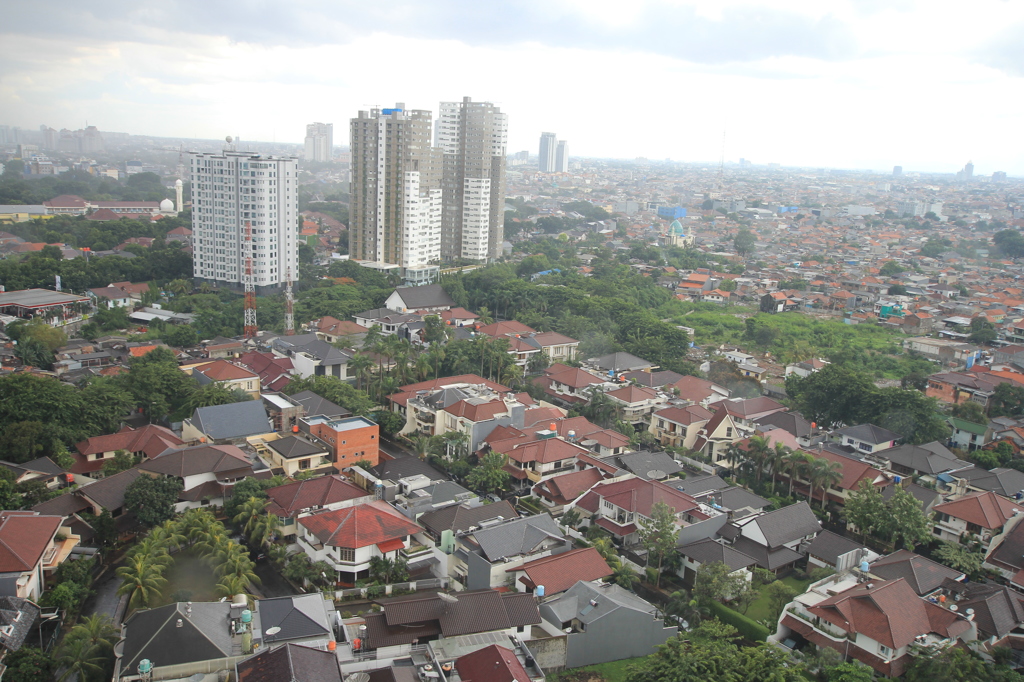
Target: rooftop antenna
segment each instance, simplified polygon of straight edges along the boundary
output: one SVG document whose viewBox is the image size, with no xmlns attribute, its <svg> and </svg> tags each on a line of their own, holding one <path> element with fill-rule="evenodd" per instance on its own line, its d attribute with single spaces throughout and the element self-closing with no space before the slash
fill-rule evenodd
<svg viewBox="0 0 1024 682">
<path fill-rule="evenodd" d="M 253 273 L 253 243 L 251 221 L 245 220 L 244 243 L 245 255 L 243 280 L 244 292 L 244 326 L 243 335 L 245 339 L 255 338 L 257 334 L 256 307 L 256 298 Z"/>
</svg>

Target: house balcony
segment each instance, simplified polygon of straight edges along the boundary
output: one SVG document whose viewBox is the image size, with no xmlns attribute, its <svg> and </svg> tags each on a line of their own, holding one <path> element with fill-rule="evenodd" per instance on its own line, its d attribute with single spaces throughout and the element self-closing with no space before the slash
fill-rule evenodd
<svg viewBox="0 0 1024 682">
<path fill-rule="evenodd" d="M 80 536 L 64 532 L 65 539 L 61 540 L 55 540 L 52 547 L 46 550 L 42 558 L 43 569 L 47 571 L 55 570 L 58 567 L 67 559 L 74 547 L 78 546 L 81 541 Z"/>
<path fill-rule="evenodd" d="M 412 541 L 410 545 L 402 550 L 400 550 L 400 555 L 410 563 L 412 563 L 419 559 L 425 558 L 431 555 L 431 548 L 414 541 Z"/>
</svg>

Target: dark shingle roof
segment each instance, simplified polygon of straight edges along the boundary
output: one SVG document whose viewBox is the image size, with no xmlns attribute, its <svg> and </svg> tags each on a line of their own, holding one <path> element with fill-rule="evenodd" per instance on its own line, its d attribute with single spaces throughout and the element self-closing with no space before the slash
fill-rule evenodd
<svg viewBox="0 0 1024 682">
<path fill-rule="evenodd" d="M 547 513 L 535 516 L 515 519 L 473 532 L 473 536 L 488 560 L 494 561 L 504 557 L 512 557 L 530 553 L 545 540 L 550 539 L 564 540 L 564 534 L 556 522 Z"/>
<path fill-rule="evenodd" d="M 710 539 L 705 539 L 678 548 L 678 552 L 696 562 L 702 564 L 718 562 L 724 563 L 733 571 L 748 567 L 756 563 L 756 559 L 730 546 L 722 544 Z"/>
<path fill-rule="evenodd" d="M 323 599 L 317 592 L 305 595 L 297 595 L 259 600 L 257 607 L 260 615 L 261 626 L 265 632 L 274 626 L 281 630 L 273 636 L 275 641 L 295 639 L 304 639 L 322 636 L 329 637 L 332 633 L 323 604 Z"/>
<path fill-rule="evenodd" d="M 654 366 L 652 363 L 641 358 L 626 352 L 616 352 L 596 359 L 595 364 L 599 369 L 606 370 L 612 370 L 617 373 L 635 370 L 643 370 Z"/>
<path fill-rule="evenodd" d="M 290 399 L 302 405 L 307 416 L 345 417 L 351 415 L 351 411 L 328 400 L 309 390 L 296 393 L 290 396 Z"/>
<path fill-rule="evenodd" d="M 451 530 L 457 533 L 465 531 L 485 521 L 498 518 L 507 519 L 519 518 L 519 515 L 511 503 L 504 500 L 498 503 L 473 507 L 465 505 L 452 505 L 432 512 L 424 513 L 416 519 L 419 524 L 433 532 L 439 534 L 444 530 Z"/>
<path fill-rule="evenodd" d="M 157 667 L 176 665 L 232 656 L 232 640 L 228 630 L 230 603 L 196 602 L 192 604 L 191 614 L 186 613 L 186 604 L 178 602 L 153 609 L 137 611 L 125 621 L 124 626 L 126 634 L 121 669 L 124 674 L 135 673 L 140 660 L 148 659 Z M 179 619 L 183 622 L 181 627 L 176 626 Z"/>
<path fill-rule="evenodd" d="M 295 436 L 288 436 L 277 440 L 267 442 L 267 446 L 275 451 L 284 457 L 289 459 L 303 457 L 308 457 L 317 454 L 325 454 L 328 449 L 316 446 L 303 438 Z"/>
<path fill-rule="evenodd" d="M 893 580 L 903 577 L 918 595 L 927 595 L 942 585 L 945 580 L 949 579 L 956 580 L 962 577 L 962 573 L 931 560 L 908 550 L 903 549 L 876 560 L 871 566 L 871 573 L 888 580 Z"/>
<path fill-rule="evenodd" d="M 433 284 L 421 286 L 401 287 L 396 288 L 395 293 L 399 294 L 408 309 L 413 310 L 445 306 L 453 307 L 457 304 L 445 291 L 440 284 Z"/>
<path fill-rule="evenodd" d="M 874 444 L 879 444 L 899 439 L 901 436 L 896 433 L 880 427 L 870 424 L 861 424 L 834 430 L 832 435 L 848 436 L 855 439 Z"/>
<path fill-rule="evenodd" d="M 618 460 L 622 467 L 642 478 L 659 480 L 681 471 L 682 467 L 668 453 L 660 452 L 639 451 L 637 452 L 618 456 Z"/>
<path fill-rule="evenodd" d="M 339 682 L 343 679 L 338 660 L 334 652 L 319 650 L 293 644 L 288 644 L 282 647 L 263 651 L 237 664 L 238 682 Z"/>
<path fill-rule="evenodd" d="M 862 548 L 862 544 L 823 529 L 816 537 L 808 547 L 808 554 L 823 560 L 831 565 L 836 566 L 839 557 L 848 553 Z"/>
<path fill-rule="evenodd" d="M 192 417 L 192 423 L 199 431 L 216 440 L 237 438 L 271 432 L 273 429 L 267 416 L 263 401 L 256 400 L 197 408 Z"/>
<path fill-rule="evenodd" d="M 75 492 L 85 496 L 101 507 L 113 512 L 124 506 L 124 495 L 128 486 L 144 473 L 137 467 L 132 468 L 83 487 Z"/>
<path fill-rule="evenodd" d="M 805 500 L 797 503 L 760 516 L 749 522 L 756 524 L 761 530 L 767 542 L 769 547 L 775 548 L 803 537 L 820 531 L 821 525 Z"/>
</svg>

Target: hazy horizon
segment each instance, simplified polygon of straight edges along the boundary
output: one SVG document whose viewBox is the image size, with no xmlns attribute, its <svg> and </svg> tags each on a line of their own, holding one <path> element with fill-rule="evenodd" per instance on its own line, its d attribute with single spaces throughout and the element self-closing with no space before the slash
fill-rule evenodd
<svg viewBox="0 0 1024 682">
<path fill-rule="evenodd" d="M 979 176 L 998 171 L 1024 175 L 1024 153 L 1016 143 L 1022 123 L 1018 111 L 1024 51 L 1016 37 L 1024 26 L 1024 5 L 993 0 L 967 4 L 908 0 L 846 2 L 701 0 L 616 2 L 572 0 L 476 3 L 465 0 L 437 0 L 397 6 L 371 6 L 345 0 L 324 5 L 303 0 L 283 5 L 264 1 L 223 4 L 185 0 L 157 3 L 99 0 L 88 5 L 57 0 L 7 6 L 0 34 L 0 97 L 5 104 L 4 124 L 80 128 L 87 122 L 103 130 L 155 136 L 215 140 L 231 134 L 246 140 L 299 144 L 310 121 L 335 123 L 335 144 L 347 144 L 347 121 L 363 109 L 403 102 L 410 108 L 437 110 L 438 103 L 464 97 L 493 102 L 509 115 L 509 152 L 536 149 L 540 133 L 548 130 L 569 141 L 570 156 L 718 164 L 725 130 L 725 160 L 884 172 L 899 164 L 908 172 L 954 173 L 971 159 Z"/>
</svg>

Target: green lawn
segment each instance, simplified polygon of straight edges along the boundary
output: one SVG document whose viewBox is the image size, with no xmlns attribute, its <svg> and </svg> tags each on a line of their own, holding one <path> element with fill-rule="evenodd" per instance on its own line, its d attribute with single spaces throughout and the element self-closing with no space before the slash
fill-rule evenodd
<svg viewBox="0 0 1024 682">
<path fill-rule="evenodd" d="M 770 613 L 770 604 L 765 588 L 768 586 L 763 586 L 760 591 L 761 595 L 750 606 L 744 615 L 755 621 L 759 622 L 769 617 Z M 797 594 L 803 593 L 812 581 L 810 579 L 804 580 L 799 580 L 792 576 L 790 576 L 782 580 L 783 583 L 795 590 Z"/>
<path fill-rule="evenodd" d="M 215 601 L 220 598 L 214 592 L 216 580 L 211 569 L 189 550 L 185 550 L 174 554 L 174 563 L 165 570 L 164 577 L 168 579 L 168 583 L 162 593 L 162 601 L 154 606 L 170 603 L 172 595 L 178 590 L 187 590 L 190 594 L 189 601 Z"/>
<path fill-rule="evenodd" d="M 551 682 L 560 682 L 566 679 L 566 674 L 581 671 L 592 672 L 602 677 L 605 682 L 622 682 L 626 679 L 627 667 L 632 664 L 642 660 L 642 658 L 632 658 L 568 670 L 554 675 L 550 675 L 546 678 Z"/>
</svg>

